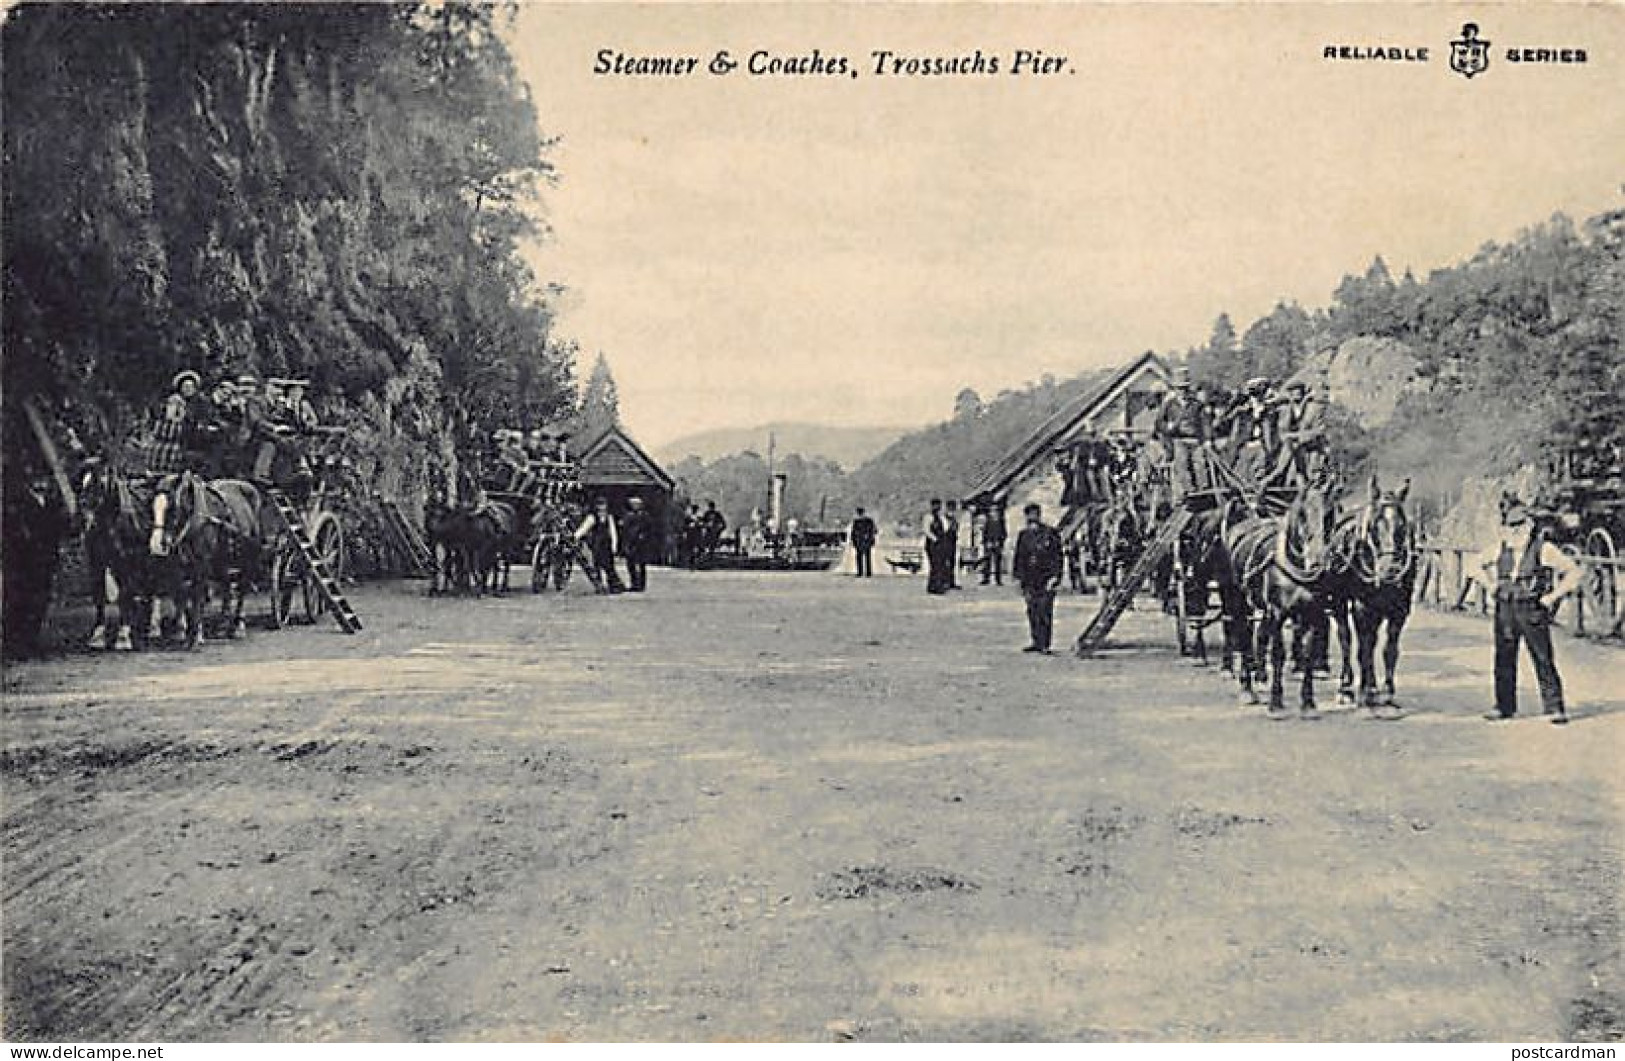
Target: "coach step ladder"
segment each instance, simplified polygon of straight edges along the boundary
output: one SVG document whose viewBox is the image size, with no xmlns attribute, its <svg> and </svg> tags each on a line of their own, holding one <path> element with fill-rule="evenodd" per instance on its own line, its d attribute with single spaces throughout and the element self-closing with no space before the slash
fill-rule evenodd
<svg viewBox="0 0 1625 1061">
<path fill-rule="evenodd" d="M 316 551 L 310 539 L 302 518 L 284 493 L 273 489 L 269 494 L 286 530 L 305 561 L 325 604 L 345 633 L 354 634 L 363 629 L 361 620 L 345 597 L 332 573 Z"/>
<path fill-rule="evenodd" d="M 407 519 L 396 501 L 390 498 L 380 498 L 380 505 L 385 525 L 395 539 L 398 549 L 407 560 L 410 568 L 409 575 L 428 576 L 435 571 L 436 565 L 434 556 L 413 524 Z"/>
<path fill-rule="evenodd" d="M 1164 520 L 1154 537 L 1119 583 L 1107 596 L 1100 608 L 1076 643 L 1077 655 L 1085 655 L 1100 644 L 1109 634 L 1140 588 L 1171 549 L 1192 517 L 1192 512 L 1182 508 L 1177 509 Z"/>
</svg>

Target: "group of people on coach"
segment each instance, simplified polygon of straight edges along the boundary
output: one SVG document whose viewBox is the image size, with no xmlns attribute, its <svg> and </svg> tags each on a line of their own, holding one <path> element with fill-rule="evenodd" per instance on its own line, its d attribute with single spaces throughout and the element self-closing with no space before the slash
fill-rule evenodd
<svg viewBox="0 0 1625 1061">
<path fill-rule="evenodd" d="M 319 430 L 319 416 L 308 397 L 308 380 L 272 378 L 263 382 L 251 372 L 220 379 L 206 389 L 201 373 L 187 368 L 174 376 L 171 391 L 160 404 L 153 419 L 146 449 L 147 472 L 164 475 L 190 469 L 213 477 L 238 476 L 264 482 L 275 478 L 280 458 L 298 437 Z"/>
</svg>

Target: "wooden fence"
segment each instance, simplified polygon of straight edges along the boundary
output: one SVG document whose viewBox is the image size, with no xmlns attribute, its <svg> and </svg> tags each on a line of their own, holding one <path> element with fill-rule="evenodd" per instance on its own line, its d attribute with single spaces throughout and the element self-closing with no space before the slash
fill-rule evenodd
<svg viewBox="0 0 1625 1061">
<path fill-rule="evenodd" d="M 1434 609 L 1489 615 L 1492 600 L 1489 588 L 1482 581 L 1476 567 L 1480 549 L 1446 545 L 1422 545 L 1415 600 Z M 1625 608 L 1621 607 L 1619 590 L 1625 579 L 1625 561 L 1580 556 L 1575 558 L 1583 570 L 1582 590 L 1571 595 L 1559 604 L 1556 621 L 1578 636 L 1601 638 L 1618 638 L 1625 635 Z"/>
</svg>

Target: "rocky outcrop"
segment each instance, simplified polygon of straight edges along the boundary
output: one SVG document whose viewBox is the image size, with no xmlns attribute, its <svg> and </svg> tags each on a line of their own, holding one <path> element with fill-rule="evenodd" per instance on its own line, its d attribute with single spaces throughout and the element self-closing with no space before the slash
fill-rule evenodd
<svg viewBox="0 0 1625 1061">
<path fill-rule="evenodd" d="M 1325 380 L 1331 399 L 1352 412 L 1367 429 L 1380 427 L 1388 422 L 1404 395 L 1421 385 L 1417 375 L 1417 358 L 1407 345 L 1394 339 L 1360 336 L 1345 341 L 1338 348 L 1308 357 L 1296 377 L 1312 381 Z"/>
</svg>

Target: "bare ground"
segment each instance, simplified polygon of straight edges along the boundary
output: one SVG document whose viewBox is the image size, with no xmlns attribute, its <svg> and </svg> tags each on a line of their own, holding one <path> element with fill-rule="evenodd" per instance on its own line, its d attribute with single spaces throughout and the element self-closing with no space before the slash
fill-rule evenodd
<svg viewBox="0 0 1625 1061">
<path fill-rule="evenodd" d="M 1477 621 L 1419 613 L 1401 667 L 1406 720 L 1383 724 L 1338 711 L 1318 722 L 1273 723 L 1235 703 L 1229 686 L 1175 658 L 1165 620 L 1141 610 L 1124 619 L 1115 651 L 1092 661 L 1024 656 L 1020 600 L 1009 589 L 928 598 L 916 580 L 657 571 L 648 596 L 425 600 L 419 582 L 371 586 L 355 594 L 368 631 L 349 639 L 330 626 L 251 635 L 248 642 L 134 656 L 75 655 L 7 670 L 3 722 L 4 1033 L 11 1039 L 1618 1039 L 1625 1031 L 1620 912 L 1625 806 L 1625 684 L 1620 651 L 1566 641 L 1558 649 L 1577 709 L 1573 726 L 1484 723 L 1489 630 Z M 1058 629 L 1075 634 L 1091 600 L 1065 598 Z"/>
</svg>

